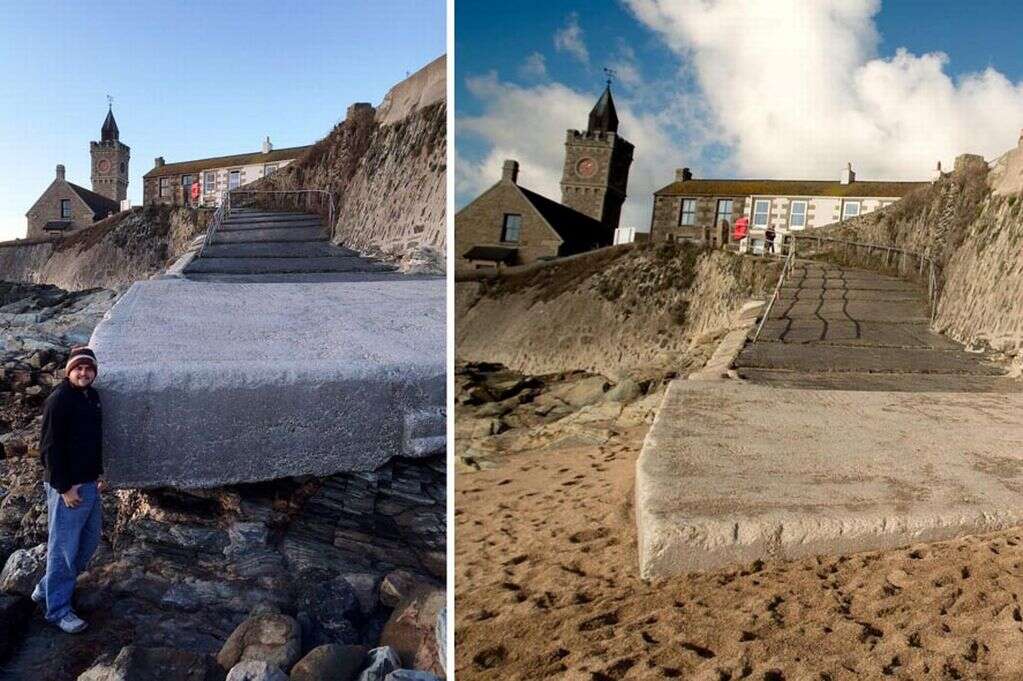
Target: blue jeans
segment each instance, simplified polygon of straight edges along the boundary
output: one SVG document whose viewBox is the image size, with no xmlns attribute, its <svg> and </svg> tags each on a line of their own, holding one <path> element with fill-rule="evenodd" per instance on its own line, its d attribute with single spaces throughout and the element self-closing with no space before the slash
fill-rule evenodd
<svg viewBox="0 0 1023 681">
<path fill-rule="evenodd" d="M 102 524 L 102 507 L 96 481 L 80 484 L 78 491 L 81 501 L 76 508 L 68 508 L 60 494 L 44 480 L 48 515 L 48 536 L 46 566 L 46 574 L 36 589 L 45 596 L 46 619 L 51 622 L 60 621 L 71 609 L 71 598 L 78 575 L 85 570 L 100 541 Z"/>
</svg>

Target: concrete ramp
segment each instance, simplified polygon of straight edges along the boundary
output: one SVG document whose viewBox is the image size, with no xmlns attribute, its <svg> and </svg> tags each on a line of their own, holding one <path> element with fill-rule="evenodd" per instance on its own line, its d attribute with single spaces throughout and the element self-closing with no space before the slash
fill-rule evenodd
<svg viewBox="0 0 1023 681">
<path fill-rule="evenodd" d="M 645 579 L 765 559 L 876 550 L 988 531 L 1023 523 L 1023 394 L 893 392 L 781 389 L 735 381 L 715 383 L 675 380 L 670 385 L 637 464 L 636 501 L 641 573 Z"/>
<path fill-rule="evenodd" d="M 396 455 L 414 457 L 445 451 L 445 288 L 443 279 L 404 280 L 396 277 L 388 280 L 275 283 L 228 283 L 172 279 L 134 283 L 96 328 L 91 341 L 101 365 L 97 385 L 103 396 L 105 465 L 110 482 L 121 487 L 171 486 L 193 488 L 300 475 L 372 470 Z"/>
</svg>

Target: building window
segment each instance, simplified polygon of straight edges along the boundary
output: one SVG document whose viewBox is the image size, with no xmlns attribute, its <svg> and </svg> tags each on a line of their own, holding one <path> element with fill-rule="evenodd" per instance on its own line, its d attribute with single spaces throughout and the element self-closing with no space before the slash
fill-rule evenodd
<svg viewBox="0 0 1023 681">
<path fill-rule="evenodd" d="M 857 217 L 860 213 L 860 201 L 845 201 L 843 204 L 842 220 L 850 218 Z"/>
<path fill-rule="evenodd" d="M 765 199 L 759 199 L 754 202 L 753 223 L 754 227 L 766 227 L 768 223 L 770 210 L 770 201 Z"/>
<path fill-rule="evenodd" d="M 195 180 L 193 175 L 187 174 L 181 176 L 181 183 L 185 197 L 189 196 L 190 189 Z"/>
<path fill-rule="evenodd" d="M 215 172 L 206 172 L 204 175 L 204 193 L 214 193 L 215 189 L 216 177 Z"/>
<path fill-rule="evenodd" d="M 790 212 L 789 227 L 793 230 L 801 230 L 805 228 L 806 224 L 807 201 L 793 201 L 790 205 Z"/>
<path fill-rule="evenodd" d="M 505 214 L 501 238 L 502 242 L 518 243 L 520 239 L 521 215 L 517 214 Z"/>
<path fill-rule="evenodd" d="M 169 196 L 169 177 L 160 177 L 159 180 L 159 195 L 161 198 L 165 198 Z"/>
<path fill-rule="evenodd" d="M 695 199 L 682 199 L 679 219 L 679 226 L 695 225 L 696 203 Z"/>
<path fill-rule="evenodd" d="M 67 219 L 71 218 L 71 214 L 70 199 L 60 199 L 60 217 L 63 219 Z"/>
<path fill-rule="evenodd" d="M 717 208 L 715 222 L 716 226 L 721 227 L 723 222 L 725 227 L 731 227 L 733 207 L 733 199 L 722 199 L 717 201 Z"/>
<path fill-rule="evenodd" d="M 264 177 L 268 176 L 277 170 L 278 166 L 275 164 L 272 164 L 264 166 Z"/>
<path fill-rule="evenodd" d="M 228 186 L 229 189 L 233 189 L 240 186 L 240 170 L 233 170 L 229 171 Z"/>
</svg>

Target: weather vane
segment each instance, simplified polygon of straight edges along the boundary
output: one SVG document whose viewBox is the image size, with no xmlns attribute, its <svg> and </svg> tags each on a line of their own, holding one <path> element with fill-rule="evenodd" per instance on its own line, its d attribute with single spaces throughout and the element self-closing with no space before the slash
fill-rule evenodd
<svg viewBox="0 0 1023 681">
<path fill-rule="evenodd" d="M 107 93 L 106 97 L 108 101 L 108 107 L 112 109 L 112 107 L 113 97 Z"/>
<path fill-rule="evenodd" d="M 609 87 L 613 80 L 616 77 L 617 73 L 615 70 L 605 67 L 604 66 L 603 70 L 606 76 L 606 81 Z"/>
</svg>

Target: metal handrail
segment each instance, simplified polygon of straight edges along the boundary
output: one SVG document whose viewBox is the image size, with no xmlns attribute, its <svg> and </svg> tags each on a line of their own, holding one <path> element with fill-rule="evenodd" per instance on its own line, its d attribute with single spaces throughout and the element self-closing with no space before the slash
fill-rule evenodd
<svg viewBox="0 0 1023 681">
<path fill-rule="evenodd" d="M 764 325 L 769 316 L 773 306 L 780 294 L 780 289 L 787 275 L 791 269 L 794 261 L 796 249 L 794 239 L 789 244 L 789 250 L 777 283 L 771 298 L 765 310 L 752 339 L 751 344 L 756 343 Z"/>
<path fill-rule="evenodd" d="M 328 204 L 328 229 L 333 236 L 334 225 L 335 195 L 333 191 L 321 189 L 274 190 L 261 190 L 233 189 L 228 193 L 237 195 L 248 194 L 267 194 L 271 195 L 292 194 L 317 194 L 326 195 Z"/>
<path fill-rule="evenodd" d="M 219 228 L 223 221 L 230 214 L 230 193 L 225 191 L 222 195 L 220 204 L 215 211 L 209 222 L 206 235 L 199 252 L 198 257 L 202 257 L 206 248 L 212 241 L 218 227 Z"/>
<path fill-rule="evenodd" d="M 889 255 L 894 253 L 915 258 L 919 261 L 918 275 L 922 276 L 925 262 L 928 266 L 928 301 L 931 306 L 931 322 L 935 319 L 937 308 L 938 282 L 937 280 L 940 273 L 940 267 L 933 258 L 922 253 L 881 244 L 859 242 L 820 235 L 792 235 L 794 240 L 801 239 L 816 242 L 818 249 L 826 242 L 867 249 L 868 253 L 875 250 L 884 251 Z M 889 265 L 886 255 L 885 266 Z M 899 267 L 900 272 L 905 267 Z"/>
</svg>

